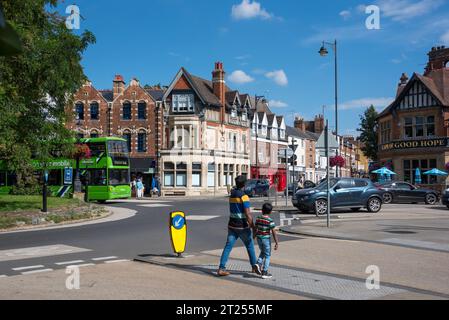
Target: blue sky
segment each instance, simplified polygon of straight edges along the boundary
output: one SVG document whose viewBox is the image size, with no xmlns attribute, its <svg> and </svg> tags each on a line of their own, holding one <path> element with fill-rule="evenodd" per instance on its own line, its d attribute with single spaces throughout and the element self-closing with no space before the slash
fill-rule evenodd
<svg viewBox="0 0 449 320">
<path fill-rule="evenodd" d="M 309 119 L 322 112 L 323 105 L 328 106 L 326 114 L 333 124 L 334 91 L 333 56 L 321 57 L 318 53 L 322 40 L 331 41 L 336 38 L 339 42 L 340 134 L 354 134 L 359 122 L 359 116 L 372 101 L 380 111 L 394 96 L 401 73 L 405 72 L 410 76 L 415 72 L 422 73 L 427 61 L 427 53 L 432 46 L 449 44 L 449 0 L 404 0 L 338 1 L 320 0 L 308 1 L 264 0 L 131 0 L 127 1 L 95 0 L 77 0 L 83 20 L 79 32 L 88 29 L 96 35 L 97 43 L 89 48 L 83 59 L 84 71 L 98 89 L 111 88 L 114 74 L 122 74 L 127 81 L 136 76 L 143 84 L 169 84 L 182 65 L 192 73 L 210 80 L 214 61 L 222 61 L 227 72 L 227 85 L 244 93 L 264 95 L 271 101 L 273 112 L 285 115 L 290 126 L 296 114 Z M 363 9 L 368 5 L 377 5 L 381 10 L 381 30 L 368 30 L 364 24 L 368 16 Z M 66 5 L 73 4 L 65 2 L 59 8 L 64 15 Z"/>
</svg>

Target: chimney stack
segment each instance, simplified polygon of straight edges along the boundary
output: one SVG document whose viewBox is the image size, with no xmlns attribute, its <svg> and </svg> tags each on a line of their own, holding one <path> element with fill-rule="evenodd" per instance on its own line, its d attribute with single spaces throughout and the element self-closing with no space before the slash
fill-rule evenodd
<svg viewBox="0 0 449 320">
<path fill-rule="evenodd" d="M 318 134 L 321 134 L 324 130 L 324 116 L 320 114 L 320 115 L 315 116 L 314 127 L 314 132 Z"/>
<path fill-rule="evenodd" d="M 401 93 L 407 84 L 409 79 L 406 73 L 402 73 L 402 75 L 400 79 L 400 81 L 398 85 L 397 93 L 396 97 L 398 97 Z"/>
<path fill-rule="evenodd" d="M 113 99 L 115 99 L 115 98 L 123 93 L 125 89 L 125 83 L 124 79 L 122 75 L 116 75 L 113 81 Z"/>
<path fill-rule="evenodd" d="M 296 117 L 294 123 L 294 127 L 302 132 L 305 132 L 306 130 L 304 119 L 305 118 L 300 117 Z"/>
<path fill-rule="evenodd" d="M 217 97 L 219 100 L 221 104 L 221 122 L 223 123 L 225 119 L 225 107 L 226 103 L 225 98 L 226 91 L 225 78 L 225 72 L 223 68 L 223 63 L 221 62 L 216 62 L 214 71 L 212 73 L 213 92 Z"/>
<path fill-rule="evenodd" d="M 424 75 L 426 76 L 431 72 L 435 70 L 437 70 L 444 69 L 448 67 L 449 59 L 449 49 L 444 46 L 439 46 L 441 47 L 433 47 L 429 53 L 428 52 L 429 60 Z"/>
</svg>

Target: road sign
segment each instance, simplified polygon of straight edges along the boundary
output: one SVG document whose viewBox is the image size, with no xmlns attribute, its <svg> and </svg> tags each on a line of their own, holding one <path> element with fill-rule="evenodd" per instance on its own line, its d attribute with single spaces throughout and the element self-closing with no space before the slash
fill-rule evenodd
<svg viewBox="0 0 449 320">
<path fill-rule="evenodd" d="M 292 149 L 293 152 L 297 152 L 296 151 L 299 146 L 300 145 L 294 144 L 288 146 L 290 147 L 288 148 Z"/>
<path fill-rule="evenodd" d="M 64 185 L 71 185 L 73 182 L 73 169 L 71 168 L 65 168 L 64 171 Z"/>
<path fill-rule="evenodd" d="M 187 235 L 187 230 L 186 217 L 185 213 L 181 212 L 172 212 L 170 215 L 170 233 L 172 245 L 174 252 L 180 255 L 185 252 Z"/>
<path fill-rule="evenodd" d="M 282 149 L 278 151 L 278 154 L 280 158 L 285 158 L 286 155 L 288 157 L 286 158 L 290 158 L 294 155 L 294 151 L 290 149 Z"/>
</svg>

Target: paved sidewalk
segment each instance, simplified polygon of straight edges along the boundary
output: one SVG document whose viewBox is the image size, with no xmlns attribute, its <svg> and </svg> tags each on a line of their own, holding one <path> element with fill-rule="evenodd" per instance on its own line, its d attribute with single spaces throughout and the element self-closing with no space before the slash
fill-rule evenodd
<svg viewBox="0 0 449 320">
<path fill-rule="evenodd" d="M 125 263 L 105 264 L 80 268 L 80 290 L 68 290 L 66 286 L 67 274 L 62 270 L 31 275 L 26 275 L 4 278 L 0 278 L 0 300 L 16 300 L 20 299 L 79 300 L 160 300 L 209 300 L 213 299 L 226 300 L 290 300 L 305 299 L 298 296 L 273 290 L 261 290 L 257 287 L 250 285 L 224 281 L 212 276 L 195 274 L 191 272 L 136 262 L 123 262 Z"/>
</svg>

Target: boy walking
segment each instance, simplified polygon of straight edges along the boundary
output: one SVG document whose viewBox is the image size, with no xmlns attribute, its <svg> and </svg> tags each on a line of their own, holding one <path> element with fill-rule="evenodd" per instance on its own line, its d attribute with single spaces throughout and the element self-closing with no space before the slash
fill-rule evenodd
<svg viewBox="0 0 449 320">
<path fill-rule="evenodd" d="M 257 264 L 261 267 L 262 271 L 262 279 L 271 279 L 272 275 L 268 272 L 270 264 L 271 254 L 271 236 L 272 234 L 275 242 L 275 250 L 278 250 L 279 243 L 277 234 L 275 230 L 276 225 L 271 217 L 272 212 L 273 208 L 271 204 L 267 203 L 263 205 L 262 211 L 262 215 L 256 219 L 255 228 L 255 234 L 261 252 Z"/>
</svg>

